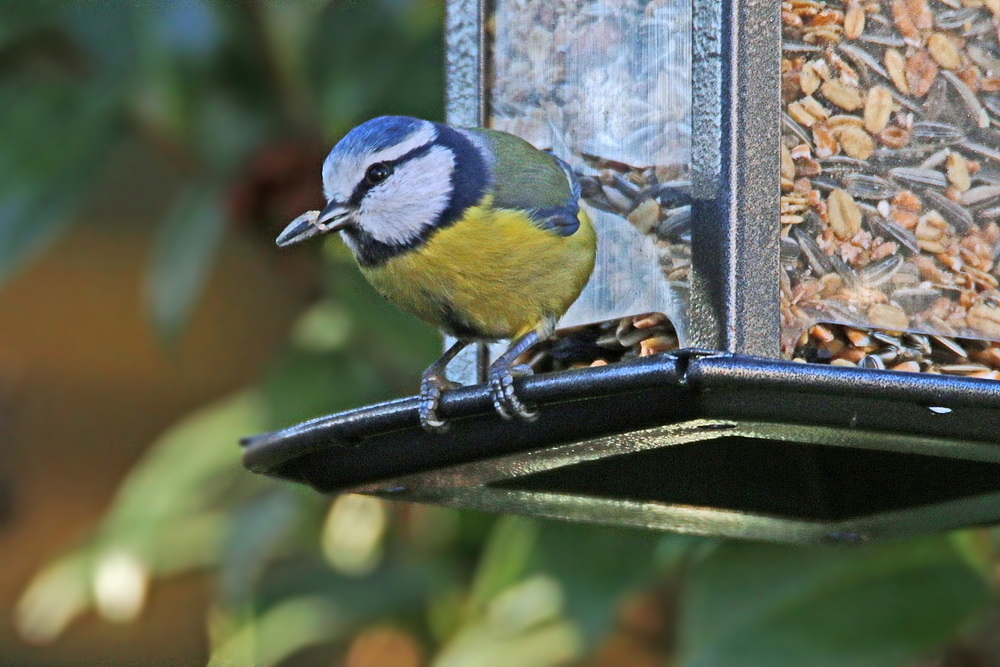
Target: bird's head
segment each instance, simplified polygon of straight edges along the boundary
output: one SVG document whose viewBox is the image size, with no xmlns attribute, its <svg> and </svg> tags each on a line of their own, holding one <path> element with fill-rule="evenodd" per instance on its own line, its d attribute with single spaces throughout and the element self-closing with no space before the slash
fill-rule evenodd
<svg viewBox="0 0 1000 667">
<path fill-rule="evenodd" d="M 390 256 L 415 245 L 449 217 L 456 206 L 466 207 L 481 197 L 486 184 L 486 168 L 482 150 L 463 132 L 429 121 L 406 117 L 386 116 L 370 120 L 354 128 L 334 146 L 323 165 L 322 178 L 327 205 L 321 212 L 302 215 L 286 227 L 276 240 L 279 246 L 289 245 L 319 234 L 339 231 L 353 252 L 363 261 L 365 255 Z M 456 176 L 459 166 L 463 172 L 471 168 L 478 176 Z"/>
</svg>

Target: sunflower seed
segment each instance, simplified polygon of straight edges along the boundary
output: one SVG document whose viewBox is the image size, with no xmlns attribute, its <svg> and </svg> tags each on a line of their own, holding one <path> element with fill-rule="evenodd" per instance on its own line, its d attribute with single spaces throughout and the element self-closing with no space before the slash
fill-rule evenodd
<svg viewBox="0 0 1000 667">
<path fill-rule="evenodd" d="M 889 175 L 891 179 L 906 187 L 937 187 L 942 189 L 947 187 L 947 180 L 944 174 L 934 170 L 904 167 L 898 167 L 889 170 Z"/>
<path fill-rule="evenodd" d="M 929 156 L 920 163 L 919 167 L 923 169 L 934 169 L 943 165 L 951 152 L 949 148 L 946 147 L 941 149 Z"/>
<path fill-rule="evenodd" d="M 929 355 L 932 350 L 929 338 L 924 335 L 912 332 L 906 332 L 901 339 L 908 348 L 913 349 L 921 355 Z"/>
<path fill-rule="evenodd" d="M 971 188 L 962 194 L 960 200 L 963 205 L 968 206 L 974 206 L 991 202 L 1000 197 L 1000 185 L 984 185 Z"/>
<path fill-rule="evenodd" d="M 965 134 L 961 129 L 952 125 L 944 123 L 927 121 L 916 122 L 911 129 L 911 140 L 918 143 L 938 146 L 955 144 L 965 139 Z"/>
<path fill-rule="evenodd" d="M 889 199 L 899 193 L 899 188 L 890 182 L 879 177 L 858 173 L 849 173 L 841 179 L 845 190 L 855 198 L 872 200 Z"/>
<path fill-rule="evenodd" d="M 803 254 L 813 271 L 814 275 L 821 276 L 834 272 L 834 265 L 829 256 L 822 251 L 809 233 L 796 226 L 791 232 L 801 249 Z"/>
<path fill-rule="evenodd" d="M 885 364 L 881 357 L 874 355 L 865 355 L 858 364 L 859 367 L 878 370 L 885 370 Z"/>
<path fill-rule="evenodd" d="M 938 370 L 944 374 L 957 375 L 966 375 L 979 372 L 985 370 L 989 370 L 987 367 L 976 364 L 949 364 L 945 365 L 939 365 Z"/>
<path fill-rule="evenodd" d="M 923 193 L 924 198 L 929 202 L 931 206 L 944 216 L 945 219 L 955 228 L 957 232 L 963 235 L 968 233 L 976 227 L 975 223 L 972 216 L 966 208 L 954 202 L 938 192 L 932 190 L 928 190 Z"/>
<path fill-rule="evenodd" d="M 923 311 L 930 307 L 942 295 L 940 291 L 932 288 L 902 288 L 894 291 L 891 296 L 891 301 L 895 303 L 906 312 L 914 313 L 918 313 Z"/>
<path fill-rule="evenodd" d="M 692 204 L 692 200 L 690 186 L 690 181 L 671 181 L 664 183 L 660 183 L 649 189 L 644 193 L 644 197 L 648 197 L 656 199 L 664 208 L 669 209 Z"/>
<path fill-rule="evenodd" d="M 983 128 L 989 127 L 989 118 L 987 113 L 980 103 L 975 93 L 956 75 L 952 72 L 943 69 L 940 73 L 952 86 L 959 94 L 969 113 L 975 120 L 978 127 Z"/>
<path fill-rule="evenodd" d="M 852 45 L 843 43 L 838 46 L 839 50 L 849 57 L 856 63 L 860 63 L 876 73 L 883 78 L 888 80 L 889 76 L 887 72 L 877 60 L 869 53 L 863 49 Z"/>
<path fill-rule="evenodd" d="M 990 49 L 978 44 L 973 43 L 966 46 L 966 53 L 973 62 L 988 72 L 996 73 L 1000 73 L 1000 57 Z"/>
<path fill-rule="evenodd" d="M 1000 116 L 1000 96 L 994 95 L 987 95 L 982 98 L 982 102 L 987 111 L 997 116 Z"/>
<path fill-rule="evenodd" d="M 814 146 L 810 134 L 797 122 L 787 113 L 782 113 L 782 120 L 783 126 L 787 129 L 797 138 L 812 149 Z"/>
<path fill-rule="evenodd" d="M 888 240 L 894 241 L 914 255 L 919 254 L 920 250 L 919 243 L 915 235 L 910 231 L 897 224 L 889 219 L 879 216 L 868 218 L 868 225 L 876 235 L 879 235 Z"/>
<path fill-rule="evenodd" d="M 687 205 L 673 210 L 661 221 L 654 226 L 654 231 L 657 237 L 665 241 L 676 241 L 681 239 L 691 231 L 691 206 Z"/>
<path fill-rule="evenodd" d="M 791 53 L 805 53 L 820 52 L 824 49 L 816 45 L 799 42 L 794 42 L 787 40 L 783 40 L 782 45 L 782 50 Z"/>
<path fill-rule="evenodd" d="M 864 161 L 847 156 L 837 155 L 822 159 L 819 163 L 824 174 L 836 175 L 839 174 L 863 172 L 871 170 L 871 166 Z"/>
<path fill-rule="evenodd" d="M 952 356 L 959 358 L 966 358 L 968 355 L 965 349 L 960 345 L 951 337 L 933 335 L 929 336 L 932 342 L 944 352 Z"/>
<path fill-rule="evenodd" d="M 797 261 L 802 254 L 802 250 L 799 244 L 793 239 L 783 236 L 780 240 L 780 257 L 783 264 Z"/>
<path fill-rule="evenodd" d="M 943 30 L 950 30 L 963 28 L 964 24 L 970 21 L 980 14 L 977 8 L 966 7 L 950 11 L 943 11 L 938 13 L 934 18 L 934 23 L 937 28 Z"/>
<path fill-rule="evenodd" d="M 991 20 L 980 20 L 971 25 L 970 27 L 962 32 L 960 36 L 967 38 L 976 38 L 986 34 L 996 29 Z"/>
<path fill-rule="evenodd" d="M 882 163 L 898 164 L 902 162 L 917 162 L 923 160 L 926 156 L 934 151 L 936 147 L 931 145 L 926 145 L 922 146 L 912 146 L 904 148 L 897 148 L 885 147 L 879 148 L 872 157 Z"/>
<path fill-rule="evenodd" d="M 900 255 L 893 255 L 871 263 L 866 266 L 857 273 L 857 281 L 860 286 L 870 288 L 876 287 L 891 279 L 904 263 L 904 258 Z"/>
<path fill-rule="evenodd" d="M 987 158 L 995 161 L 1000 162 L 1000 151 L 988 146 L 978 143 L 967 141 L 961 141 L 959 145 L 963 148 Z"/>
<path fill-rule="evenodd" d="M 829 256 L 829 262 L 833 265 L 833 269 L 844 281 L 848 285 L 852 287 L 858 285 L 858 274 L 838 255 L 834 254 Z"/>
<path fill-rule="evenodd" d="M 896 330 L 997 339 L 995 363 L 969 374 L 1000 380 L 1000 237 L 995 225 L 1000 223 L 1000 38 L 995 21 L 1000 21 L 999 0 L 793 0 L 783 5 L 784 36 L 826 49 L 823 56 L 786 57 L 784 142 L 794 157 L 782 172 L 782 213 L 787 237 L 781 261 L 797 299 L 781 310 L 787 327 L 801 326 L 820 312 L 840 323 Z M 827 349 L 830 363 L 857 364 L 867 355 L 900 370 L 940 372 L 936 364 L 962 360 L 931 339 L 873 340 L 874 349 L 861 350 L 841 336 L 816 342 L 820 349 Z"/>
<path fill-rule="evenodd" d="M 871 32 L 867 32 L 859 36 L 858 40 L 868 43 L 891 47 L 906 47 L 906 41 L 901 38 L 891 35 L 879 34 Z"/>
</svg>

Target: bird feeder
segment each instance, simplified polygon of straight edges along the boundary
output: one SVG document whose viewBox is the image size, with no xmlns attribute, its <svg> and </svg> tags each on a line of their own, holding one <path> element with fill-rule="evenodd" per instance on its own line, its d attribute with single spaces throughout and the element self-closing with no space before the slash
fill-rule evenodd
<svg viewBox="0 0 1000 667">
<path fill-rule="evenodd" d="M 584 182 L 584 201 L 599 233 L 598 265 L 590 284 L 560 325 L 567 327 L 657 312 L 673 323 L 679 349 L 590 368 L 538 374 L 518 380 L 518 394 L 540 412 L 536 422 L 502 421 L 476 373 L 489 351 L 468 357 L 463 387 L 444 394 L 438 413 L 451 421 L 443 435 L 420 430 L 416 396 L 332 415 L 245 440 L 245 465 L 256 472 L 309 484 L 322 492 L 350 491 L 492 511 L 734 537 L 806 543 L 864 542 L 1000 521 L 1000 304 L 996 268 L 1000 239 L 1000 54 L 996 26 L 1000 4 L 808 0 L 779 3 L 710 0 L 552 3 L 535 0 L 449 0 L 447 18 L 448 122 L 458 125 L 486 125 L 518 134 L 569 162 Z"/>
</svg>

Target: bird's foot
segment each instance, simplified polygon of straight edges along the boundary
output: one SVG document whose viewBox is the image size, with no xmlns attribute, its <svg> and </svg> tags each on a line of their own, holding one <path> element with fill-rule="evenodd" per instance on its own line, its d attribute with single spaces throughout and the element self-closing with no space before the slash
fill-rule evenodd
<svg viewBox="0 0 1000 667">
<path fill-rule="evenodd" d="M 447 421 L 438 418 L 437 411 L 443 391 L 456 388 L 458 384 L 446 378 L 443 374 L 430 372 L 422 376 L 419 396 L 420 400 L 418 409 L 421 426 L 428 432 L 437 433 L 445 432 L 448 427 Z"/>
<path fill-rule="evenodd" d="M 519 418 L 525 421 L 532 421 L 537 418 L 537 412 L 528 409 L 517 396 L 514 389 L 514 379 L 518 377 L 529 376 L 533 374 L 531 367 L 526 365 L 509 366 L 495 365 L 490 368 L 488 379 L 489 388 L 495 410 L 505 419 Z"/>
</svg>

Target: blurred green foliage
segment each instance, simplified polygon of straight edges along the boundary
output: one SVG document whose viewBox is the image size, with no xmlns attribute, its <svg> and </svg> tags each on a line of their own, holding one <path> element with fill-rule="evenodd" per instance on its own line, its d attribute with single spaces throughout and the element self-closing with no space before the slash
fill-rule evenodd
<svg viewBox="0 0 1000 667">
<path fill-rule="evenodd" d="M 185 171 L 188 186 L 165 217 L 153 254 L 145 292 L 149 311 L 160 332 L 169 338 L 181 329 L 204 283 L 226 225 L 243 216 L 238 195 L 267 197 L 268 193 L 244 192 L 255 185 L 253 169 L 281 169 L 265 162 L 276 145 L 316 154 L 356 123 L 382 113 L 399 113 L 439 119 L 442 115 L 442 4 L 431 0 L 400 0 L 396 2 L 227 2 L 223 0 L 15 1 L 0 2 L 0 125 L 5 139 L 0 143 L 0 283 L 65 228 L 74 211 L 94 185 L 114 148 L 127 136 L 143 136 Z M 312 180 L 318 184 L 318 165 Z"/>
<path fill-rule="evenodd" d="M 412 391 L 419 372 L 440 348 L 436 335 L 376 297 L 335 240 L 325 248 L 325 296 L 301 316 L 288 347 L 259 384 L 190 416 L 161 437 L 124 482 L 98 530 L 76 549 L 42 569 L 24 593 L 16 615 L 21 634 L 32 641 L 52 641 L 79 615 L 93 609 L 109 620 L 126 621 L 141 613 L 150 582 L 197 568 L 215 573 L 214 599 L 205 616 L 212 665 L 277 665 L 309 646 L 326 645 L 337 655 L 368 627 L 389 625 L 402 631 L 437 666 L 622 664 L 601 649 L 627 621 L 629 601 L 653 599 L 658 612 L 642 616 L 657 629 L 647 647 L 666 664 L 693 667 L 804 665 L 897 665 L 955 639 L 991 600 L 990 565 L 996 558 L 986 532 L 961 533 L 875 547 L 819 550 L 720 542 L 684 536 L 488 516 L 346 496 L 335 500 L 249 474 L 239 465 L 238 437 Z M 442 114 L 442 3 L 438 0 L 231 2 L 220 0 L 83 0 L 69 1 L 0 2 L 0 280 L 7 277 L 65 228 L 119 141 L 141 135 L 183 168 L 187 182 L 164 221 L 154 249 L 145 292 L 151 318 L 167 339 L 182 329 L 226 233 L 245 233 L 264 217 L 296 216 L 310 200 L 286 181 L 318 180 L 318 159 L 333 140 L 366 117 L 391 112 L 439 119 Z M 277 155 L 290 155 L 310 169 L 273 176 Z M 284 198 L 259 189 L 284 183 Z"/>
</svg>

